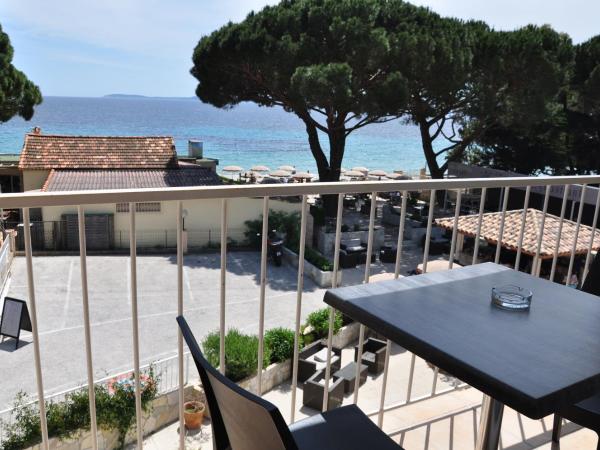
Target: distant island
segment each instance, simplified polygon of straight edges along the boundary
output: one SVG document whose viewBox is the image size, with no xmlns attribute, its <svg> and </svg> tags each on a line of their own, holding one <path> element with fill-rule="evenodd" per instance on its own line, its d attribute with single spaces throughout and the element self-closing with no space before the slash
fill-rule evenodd
<svg viewBox="0 0 600 450">
<path fill-rule="evenodd" d="M 115 93 L 113 94 L 108 94 L 103 96 L 102 98 L 110 98 L 133 99 L 194 99 L 197 98 L 192 96 L 188 97 L 167 97 L 153 96 L 149 96 L 133 94 L 127 94 Z"/>
</svg>

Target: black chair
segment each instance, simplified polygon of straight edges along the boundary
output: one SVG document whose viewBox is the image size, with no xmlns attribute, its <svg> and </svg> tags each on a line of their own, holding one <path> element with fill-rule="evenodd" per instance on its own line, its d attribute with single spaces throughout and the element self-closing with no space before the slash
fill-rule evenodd
<svg viewBox="0 0 600 450">
<path fill-rule="evenodd" d="M 272 404 L 257 396 L 246 391 L 225 377 L 210 365 L 203 355 L 185 319 L 180 315 L 177 320 L 182 333 L 196 364 L 205 392 L 212 423 L 214 450 L 361 450 L 368 448 L 383 450 L 401 450 L 400 446 L 379 429 L 360 409 L 354 405 L 343 407 L 302 420 L 288 427 L 278 409 Z"/>
<path fill-rule="evenodd" d="M 369 373 L 376 375 L 384 371 L 386 349 L 387 345 L 385 341 L 371 337 L 363 342 L 362 364 L 367 365 Z M 354 350 L 354 361 L 358 363 L 358 353 L 359 347 L 357 344 Z"/>
<path fill-rule="evenodd" d="M 563 409 L 558 412 L 554 417 L 554 422 L 552 438 L 554 442 L 559 442 L 562 423 L 562 417 L 586 428 L 590 429 L 598 434 L 598 443 L 597 450 L 600 450 L 600 393 L 599 393 L 581 402 Z M 600 297 L 600 256 L 597 254 L 592 263 L 581 290 Z"/>
</svg>

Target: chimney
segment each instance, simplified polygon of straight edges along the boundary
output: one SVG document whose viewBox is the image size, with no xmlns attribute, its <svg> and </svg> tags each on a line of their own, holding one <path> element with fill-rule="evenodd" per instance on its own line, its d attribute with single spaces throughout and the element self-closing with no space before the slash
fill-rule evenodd
<svg viewBox="0 0 600 450">
<path fill-rule="evenodd" d="M 40 135 L 42 131 L 40 127 L 36 126 L 37 127 L 34 127 L 32 131 L 34 133 L 32 134 Z"/>
<path fill-rule="evenodd" d="M 202 159 L 203 157 L 203 142 L 198 140 L 188 140 L 188 156 L 192 158 L 198 159 Z"/>
</svg>

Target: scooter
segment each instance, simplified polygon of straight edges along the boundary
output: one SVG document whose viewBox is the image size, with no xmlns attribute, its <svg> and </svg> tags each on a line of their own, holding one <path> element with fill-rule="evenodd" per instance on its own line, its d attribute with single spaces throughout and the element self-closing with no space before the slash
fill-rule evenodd
<svg viewBox="0 0 600 450">
<path fill-rule="evenodd" d="M 267 241 L 267 257 L 277 266 L 282 266 L 282 259 L 283 237 L 279 236 L 276 230 L 271 230 L 273 231 L 268 232 Z M 261 234 L 257 232 L 257 237 L 261 237 Z"/>
<path fill-rule="evenodd" d="M 269 233 L 267 242 L 268 248 L 268 256 L 273 262 L 277 266 L 282 266 L 282 256 L 283 240 L 281 236 L 280 237 L 274 229 Z"/>
</svg>

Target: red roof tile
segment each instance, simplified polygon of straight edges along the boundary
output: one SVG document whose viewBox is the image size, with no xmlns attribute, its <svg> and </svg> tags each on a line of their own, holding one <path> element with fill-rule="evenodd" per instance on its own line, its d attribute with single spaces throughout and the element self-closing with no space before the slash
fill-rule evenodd
<svg viewBox="0 0 600 450">
<path fill-rule="evenodd" d="M 26 135 L 24 144 L 19 163 L 19 169 L 158 169 L 177 168 L 177 157 L 172 137 L 161 137 L 79 136 L 48 135 L 31 133 Z"/>
<path fill-rule="evenodd" d="M 197 167 L 183 167 L 178 169 L 152 170 L 52 170 L 43 186 L 42 191 L 64 191 L 87 190 L 120 189 L 156 188 L 177 187 L 185 187 L 211 185 L 217 185 L 221 183 L 217 174 L 209 168 Z"/>
</svg>

